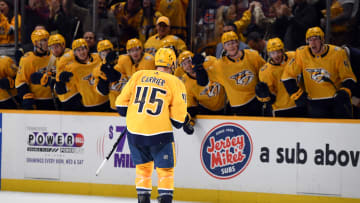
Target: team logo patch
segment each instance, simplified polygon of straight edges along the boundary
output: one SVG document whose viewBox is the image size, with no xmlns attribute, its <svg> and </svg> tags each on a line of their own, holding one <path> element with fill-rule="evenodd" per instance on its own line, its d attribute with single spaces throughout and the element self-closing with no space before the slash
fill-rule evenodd
<svg viewBox="0 0 360 203">
<path fill-rule="evenodd" d="M 212 97 L 219 95 L 221 86 L 220 85 L 219 83 L 213 82 L 210 81 L 210 82 L 204 89 L 200 94 L 201 95 L 207 95 L 209 98 Z"/>
<path fill-rule="evenodd" d="M 305 69 L 310 75 L 312 80 L 313 80 L 318 83 L 324 82 L 325 81 L 324 78 L 330 78 L 330 73 L 326 70 L 322 68 L 308 69 L 310 68 L 306 69 Z"/>
<path fill-rule="evenodd" d="M 91 86 L 95 84 L 95 79 L 92 74 L 91 72 L 90 74 L 82 78 L 83 80 L 88 81 L 89 85 L 91 85 Z"/>
<path fill-rule="evenodd" d="M 211 176 L 217 179 L 230 179 L 235 177 L 244 171 L 250 162 L 252 156 L 253 146 L 251 137 L 249 133 L 241 126 L 235 123 L 229 123 L 223 123 L 216 126 L 207 133 L 202 142 L 200 150 L 200 156 L 202 165 L 206 172 Z"/>
<path fill-rule="evenodd" d="M 250 84 L 254 77 L 254 74 L 252 72 L 248 70 L 244 70 L 244 71 L 237 73 L 234 75 L 230 77 L 230 79 L 234 79 L 236 82 L 236 84 L 242 85 L 244 86 Z"/>
</svg>

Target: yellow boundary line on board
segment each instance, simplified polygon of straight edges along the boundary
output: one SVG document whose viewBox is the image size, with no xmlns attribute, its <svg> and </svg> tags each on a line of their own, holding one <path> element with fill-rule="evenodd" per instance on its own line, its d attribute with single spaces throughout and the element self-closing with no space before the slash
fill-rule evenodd
<svg viewBox="0 0 360 203">
<path fill-rule="evenodd" d="M 300 122 L 323 123 L 341 123 L 356 124 L 360 124 L 360 119 L 326 119 L 304 118 L 289 118 L 261 117 L 239 116 L 230 116 L 220 115 L 216 116 L 202 115 L 198 115 L 197 118 L 202 119 L 228 120 L 232 120 L 255 121 L 261 121 L 284 122 Z M 59 115 L 69 115 L 90 116 L 119 116 L 119 114 L 115 112 L 87 112 L 65 111 L 53 111 L 33 110 L 0 110 L 0 113 L 4 113 L 27 114 L 36 114 Z"/>
<path fill-rule="evenodd" d="M 296 203 L 302 203 L 306 202 L 317 203 L 359 203 L 360 199 L 345 198 L 328 196 L 291 195 L 266 193 L 245 192 L 217 190 L 201 189 L 180 188 L 175 188 L 174 197 L 175 200 L 183 201 L 200 202 L 223 203 L 239 202 L 246 203 L 289 203 L 287 202 Z M 13 191 L 49 193 L 73 194 L 84 195 L 111 196 L 136 198 L 135 186 L 131 185 L 120 185 L 106 184 L 86 183 L 64 182 L 55 181 L 35 180 L 3 179 L 1 180 L 2 190 Z M 157 197 L 156 187 L 153 187 L 152 199 L 153 198 Z"/>
</svg>

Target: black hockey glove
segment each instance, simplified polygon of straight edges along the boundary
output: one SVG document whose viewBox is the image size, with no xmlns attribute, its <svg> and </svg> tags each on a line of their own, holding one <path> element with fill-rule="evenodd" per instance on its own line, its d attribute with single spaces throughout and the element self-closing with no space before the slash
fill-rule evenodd
<svg viewBox="0 0 360 203">
<path fill-rule="evenodd" d="M 267 84 L 263 82 L 259 82 L 256 86 L 255 88 L 255 92 L 258 100 L 261 102 L 266 103 L 264 102 L 269 102 L 271 99 L 270 95 L 270 91 Z"/>
<path fill-rule="evenodd" d="M 35 102 L 33 93 L 28 93 L 23 96 L 23 101 L 22 103 L 23 109 L 28 110 L 33 110 L 34 108 Z"/>
<path fill-rule="evenodd" d="M 185 119 L 185 121 L 183 127 L 184 132 L 190 135 L 191 135 L 194 133 L 194 129 L 193 127 L 194 123 L 193 119 L 192 121 L 189 114 L 188 114 Z"/>
<path fill-rule="evenodd" d="M 59 79 L 59 80 L 65 83 L 70 81 L 70 79 L 73 75 L 73 73 L 65 71 L 64 70 L 61 74 L 60 72 Z"/>
<path fill-rule="evenodd" d="M 114 65 L 109 63 L 108 63 L 101 65 L 101 70 L 106 76 L 107 80 L 111 81 L 109 82 L 114 82 L 120 80 L 121 76 L 121 73 L 114 69 Z"/>
<path fill-rule="evenodd" d="M 3 78 L 1 79 L 0 80 L 0 88 L 3 89 L 10 89 L 11 87 L 11 86 L 10 82 L 8 78 Z"/>
</svg>

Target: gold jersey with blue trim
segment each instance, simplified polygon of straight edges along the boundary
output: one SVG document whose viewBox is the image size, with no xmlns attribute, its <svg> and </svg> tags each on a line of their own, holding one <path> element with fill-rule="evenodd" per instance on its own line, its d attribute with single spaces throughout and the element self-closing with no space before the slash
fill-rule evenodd
<svg viewBox="0 0 360 203">
<path fill-rule="evenodd" d="M 35 52 L 28 52 L 20 59 L 19 66 L 19 67 L 15 81 L 15 87 L 18 88 L 25 84 L 29 86 L 30 91 L 34 94 L 34 99 L 41 100 L 51 99 L 52 97 L 50 86 L 45 87 L 40 84 L 32 84 L 30 78 L 31 74 L 37 72 L 42 73 L 46 73 L 48 69 L 53 69 L 53 67 L 48 68 L 51 55 L 49 54 L 42 56 L 38 56 L 33 53 Z"/>
<path fill-rule="evenodd" d="M 267 62 L 260 70 L 259 75 L 259 79 L 261 82 L 265 82 L 268 86 L 270 91 L 273 95 L 276 95 L 276 99 L 274 103 L 273 102 L 272 107 L 274 111 L 278 110 L 282 110 L 294 108 L 296 107 L 294 100 L 292 100 L 287 92 L 285 87 L 281 81 L 281 77 L 283 73 L 284 69 L 290 61 L 294 59 L 295 55 L 294 51 L 290 52 L 286 52 L 284 56 L 284 61 L 280 64 L 272 64 L 271 61 Z"/>
<path fill-rule="evenodd" d="M 215 62 L 213 66 L 210 66 L 207 70 L 209 74 L 209 79 L 214 81 L 220 83 L 225 89 L 226 94 L 231 106 L 234 107 L 242 106 L 246 104 L 255 98 L 255 87 L 258 82 L 258 74 L 259 70 L 265 63 L 261 56 L 254 50 L 246 49 L 241 51 L 243 52 L 242 57 L 235 60 L 230 59 L 228 56 L 225 56 Z"/>
<path fill-rule="evenodd" d="M 0 79 L 4 78 L 8 78 L 10 85 L 11 83 L 9 91 L 5 90 L 0 88 L 0 102 L 3 101 L 7 100 L 11 98 L 11 96 L 15 96 L 17 93 L 16 89 L 14 87 L 14 79 L 16 75 L 18 68 L 15 63 L 14 60 L 7 56 L 2 56 L 4 55 L 0 56 Z"/>
<path fill-rule="evenodd" d="M 109 100 L 107 96 L 103 96 L 97 93 L 95 83 L 95 78 L 100 76 L 101 73 L 100 70 L 101 59 L 98 55 L 93 53 L 91 56 L 91 61 L 86 64 L 80 63 L 75 60 L 73 63 L 69 64 L 65 67 L 65 70 L 73 73 L 73 77 L 71 77 L 69 82 L 66 85 L 68 90 L 73 91 L 79 91 L 82 97 L 82 102 L 85 107 L 92 107 L 97 106 L 103 104 Z"/>
<path fill-rule="evenodd" d="M 298 75 L 303 74 L 305 88 L 309 98 L 315 100 L 333 98 L 338 88 L 340 88 L 342 82 L 349 80 L 357 81 L 354 75 L 348 58 L 344 49 L 333 45 L 325 45 L 325 52 L 319 55 L 315 55 L 311 52 L 310 47 L 308 45 L 297 48 L 296 52 L 295 59 L 291 60 L 285 69 L 281 79 L 283 81 L 291 79 L 297 79 Z M 325 78 L 331 79 L 329 81 Z"/>
<path fill-rule="evenodd" d="M 127 108 L 126 115 L 126 123 L 129 134 L 129 142 L 130 142 L 142 145 L 153 145 L 161 143 L 173 142 L 173 134 L 172 121 L 179 123 L 183 123 L 187 114 L 186 93 L 185 87 L 181 80 L 175 76 L 167 73 L 155 70 L 142 70 L 135 73 L 128 82 L 116 100 L 116 105 L 118 109 Z"/>
</svg>

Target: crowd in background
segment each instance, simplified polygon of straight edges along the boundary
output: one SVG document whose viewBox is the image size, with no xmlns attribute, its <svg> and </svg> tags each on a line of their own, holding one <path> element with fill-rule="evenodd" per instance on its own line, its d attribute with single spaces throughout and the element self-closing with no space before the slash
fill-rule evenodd
<svg viewBox="0 0 360 203">
<path fill-rule="evenodd" d="M 267 82 L 258 75 L 263 67 L 274 65 L 274 59 L 269 54 L 269 39 L 278 38 L 283 47 L 272 51 L 282 50 L 282 58 L 292 57 L 285 51 L 294 51 L 307 43 L 306 35 L 309 28 L 318 27 L 324 29 L 326 25 L 326 0 L 261 0 L 257 1 L 243 0 L 223 0 L 211 1 L 197 0 L 195 20 L 190 17 L 190 0 L 129 0 L 125 1 L 97 0 L 97 13 L 93 14 L 92 1 L 70 0 L 27 0 L 25 4 L 25 12 L 18 15 L 21 47 L 12 58 L 4 56 L 0 57 L 0 108 L 90 111 L 116 111 L 115 101 L 123 86 L 135 71 L 146 69 L 155 69 L 153 56 L 160 47 L 172 47 L 178 57 L 178 66 L 174 73 L 181 78 L 190 89 L 199 86 L 199 90 L 208 96 L 217 95 L 209 101 L 215 106 L 211 111 L 199 102 L 194 95 L 188 110 L 194 117 L 198 114 L 228 114 L 262 116 L 281 116 L 274 113 L 274 102 L 268 103 L 272 98 L 274 92 L 261 85 L 254 84 L 250 95 L 241 90 L 239 94 L 230 90 L 220 76 L 222 68 L 227 68 L 234 59 L 230 57 L 231 50 L 226 43 L 236 41 L 236 55 L 241 61 L 244 55 L 251 57 L 249 60 L 256 75 L 256 81 Z M 358 0 L 333 0 L 331 6 L 329 44 L 341 47 L 350 63 L 355 80 L 359 81 L 360 14 Z M 14 6 L 12 0 L 0 0 L 0 44 L 14 43 L 15 25 Z M 305 96 L 296 87 L 294 91 L 286 87 L 287 93 L 298 101 Z M 358 107 L 360 103 L 359 98 L 353 97 L 351 107 L 355 117 L 359 117 Z M 88 75 L 87 82 L 94 88 L 85 90 L 81 80 Z M 282 115 L 308 117 L 307 112 L 295 113 Z M 195 23 L 195 39 L 191 35 L 190 24 Z M 79 66 L 89 70 L 85 73 L 79 71 Z M 193 42 L 193 52 L 187 52 Z M 334 86 L 337 91 L 340 86 L 341 81 Z M 305 86 L 297 81 L 297 87 Z M 50 40 L 56 33 L 61 35 L 56 37 Z M 92 24 L 94 15 L 97 23 Z M 321 41 L 326 37 L 318 35 Z M 337 118 L 350 118 L 347 116 L 341 116 Z M 236 33 L 235 37 L 227 33 Z M 358 96 L 354 91 L 351 96 Z M 351 91 L 358 89 L 351 87 Z M 279 64 L 286 63 L 280 60 Z"/>
</svg>

